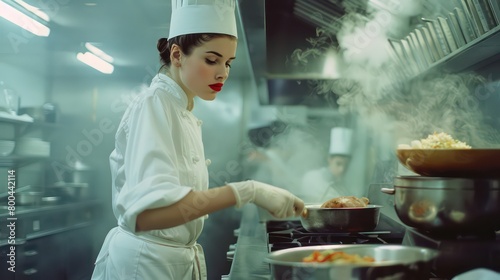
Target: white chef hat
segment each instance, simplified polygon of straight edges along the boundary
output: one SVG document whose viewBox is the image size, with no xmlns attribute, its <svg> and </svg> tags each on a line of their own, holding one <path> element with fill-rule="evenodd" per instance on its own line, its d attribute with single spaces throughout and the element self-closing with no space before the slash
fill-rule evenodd
<svg viewBox="0 0 500 280">
<path fill-rule="evenodd" d="M 345 155 L 347 156 L 351 154 L 352 134 L 352 130 L 348 128 L 339 127 L 331 128 L 329 155 Z"/>
<path fill-rule="evenodd" d="M 248 127 L 250 129 L 259 128 L 269 126 L 274 122 L 278 120 L 278 117 L 279 113 L 277 108 L 273 106 L 263 106 L 255 109 L 251 112 L 251 116 L 250 121 Z"/>
<path fill-rule="evenodd" d="M 237 30 L 235 12 L 236 3 L 235 0 L 172 0 L 172 11 L 170 27 L 169 39 L 181 35 L 203 33 L 212 33 L 225 34 L 237 37 Z"/>
</svg>

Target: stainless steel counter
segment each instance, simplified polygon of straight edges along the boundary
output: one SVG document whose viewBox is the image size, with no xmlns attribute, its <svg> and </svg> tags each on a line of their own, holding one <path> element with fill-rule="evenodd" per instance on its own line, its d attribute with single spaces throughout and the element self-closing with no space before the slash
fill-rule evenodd
<svg viewBox="0 0 500 280">
<path fill-rule="evenodd" d="M 250 279 L 254 280 L 263 279 L 267 280 L 271 279 L 269 265 L 262 260 L 268 255 L 265 223 L 260 223 L 257 208 L 254 204 L 249 204 L 243 207 L 243 213 L 237 243 L 229 277 L 229 279 L 239 280 Z"/>
</svg>

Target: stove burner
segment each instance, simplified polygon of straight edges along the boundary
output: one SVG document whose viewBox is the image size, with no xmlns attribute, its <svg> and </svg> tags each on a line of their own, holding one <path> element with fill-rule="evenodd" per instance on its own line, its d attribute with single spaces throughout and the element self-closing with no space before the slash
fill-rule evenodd
<svg viewBox="0 0 500 280">
<path fill-rule="evenodd" d="M 268 221 L 266 224 L 269 252 L 289 248 L 307 246 L 341 244 L 401 244 L 403 237 L 403 233 L 397 232 L 393 233 L 385 227 L 377 227 L 374 231 L 366 232 L 340 233 L 327 233 L 309 232 L 302 227 L 300 221 Z"/>
</svg>

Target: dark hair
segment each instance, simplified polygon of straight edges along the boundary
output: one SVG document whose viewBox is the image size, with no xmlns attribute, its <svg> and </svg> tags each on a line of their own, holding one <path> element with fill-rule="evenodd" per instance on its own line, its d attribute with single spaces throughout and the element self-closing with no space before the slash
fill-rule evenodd
<svg viewBox="0 0 500 280">
<path fill-rule="evenodd" d="M 225 37 L 233 39 L 237 39 L 233 36 L 224 34 L 210 33 L 206 33 L 202 34 L 190 34 L 182 35 L 169 39 L 165 38 L 161 38 L 158 40 L 157 47 L 160 56 L 160 60 L 162 64 L 162 67 L 171 65 L 170 56 L 170 50 L 172 45 L 174 44 L 178 45 L 183 53 L 187 55 L 190 55 L 193 49 L 198 46 L 202 45 L 204 43 L 216 38 Z"/>
<path fill-rule="evenodd" d="M 274 138 L 282 133 L 287 129 L 288 125 L 281 121 L 274 121 L 268 125 L 262 127 L 250 129 L 248 132 L 248 136 L 252 144 L 258 147 L 268 148 L 272 143 L 273 138 Z"/>
</svg>

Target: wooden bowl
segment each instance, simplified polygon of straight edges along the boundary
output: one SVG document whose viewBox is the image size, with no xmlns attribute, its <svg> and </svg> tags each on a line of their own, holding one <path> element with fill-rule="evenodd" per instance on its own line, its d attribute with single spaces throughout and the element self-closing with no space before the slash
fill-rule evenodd
<svg viewBox="0 0 500 280">
<path fill-rule="evenodd" d="M 500 149 L 397 149 L 397 156 L 400 162 L 408 169 L 422 176 L 441 177 L 448 177 L 475 178 L 479 177 L 500 178 Z"/>
</svg>

